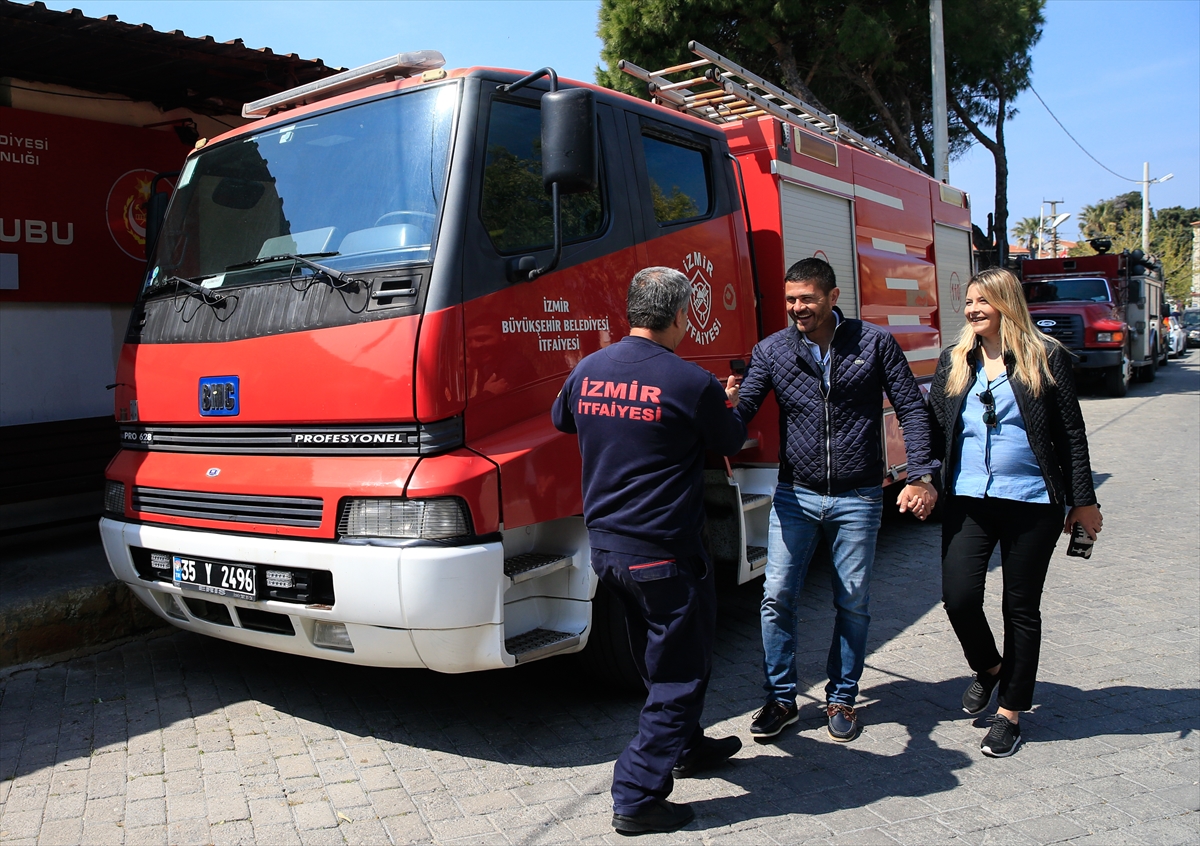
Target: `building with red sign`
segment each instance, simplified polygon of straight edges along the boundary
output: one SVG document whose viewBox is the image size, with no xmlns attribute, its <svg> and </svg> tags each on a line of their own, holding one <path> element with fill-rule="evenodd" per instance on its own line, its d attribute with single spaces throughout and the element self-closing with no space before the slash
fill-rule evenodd
<svg viewBox="0 0 1200 846">
<path fill-rule="evenodd" d="M 239 40 L 223 43 L 106 18 L 49 10 L 41 3 L 0 2 L 0 269 L 0 534 L 99 514 L 104 465 L 117 450 L 111 387 L 130 309 L 145 270 L 146 204 L 157 175 L 175 172 L 196 141 L 242 124 L 241 104 L 338 72 L 319 61 L 248 48 Z M 157 190 L 169 190 L 169 179 L 158 181 Z"/>
</svg>

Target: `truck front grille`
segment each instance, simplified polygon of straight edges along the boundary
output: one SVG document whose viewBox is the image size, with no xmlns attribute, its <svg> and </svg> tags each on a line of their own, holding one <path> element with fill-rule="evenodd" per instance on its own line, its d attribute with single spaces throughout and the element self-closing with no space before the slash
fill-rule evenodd
<svg viewBox="0 0 1200 846">
<path fill-rule="evenodd" d="M 1050 335 L 1067 347 L 1073 349 L 1082 349 L 1084 341 L 1083 321 L 1081 315 L 1071 314 L 1055 315 L 1051 314 L 1033 313 L 1032 317 L 1036 326 L 1044 333 Z M 1053 325 L 1047 325 L 1049 321 L 1053 321 Z"/>
<path fill-rule="evenodd" d="M 347 455 L 400 456 L 433 455 L 458 448 L 464 441 L 462 416 L 431 423 L 412 423 L 340 426 L 334 425 L 254 426 L 220 425 L 173 425 L 124 424 L 121 428 L 121 445 L 123 449 L 153 451 L 218 454 L 293 455 Z"/>
<path fill-rule="evenodd" d="M 323 501 L 319 498 L 248 495 L 172 490 L 137 486 L 133 490 L 133 508 L 135 512 L 158 514 L 217 521 L 318 528 L 322 522 Z"/>
</svg>

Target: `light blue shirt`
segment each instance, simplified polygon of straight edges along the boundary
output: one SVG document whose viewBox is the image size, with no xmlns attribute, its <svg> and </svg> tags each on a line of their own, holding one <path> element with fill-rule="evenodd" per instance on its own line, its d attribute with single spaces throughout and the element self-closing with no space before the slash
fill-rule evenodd
<svg viewBox="0 0 1200 846">
<path fill-rule="evenodd" d="M 827 395 L 830 389 L 830 368 L 832 344 L 832 339 L 823 356 L 818 344 L 810 341 L 807 336 L 802 333 L 801 337 L 808 348 L 812 357 L 822 371 L 824 385 Z M 834 312 L 835 322 L 835 332 L 842 319 Z"/>
<path fill-rule="evenodd" d="M 955 441 L 955 470 L 951 490 L 957 495 L 979 498 L 988 497 L 1049 504 L 1050 499 L 1038 462 L 1030 446 L 1026 429 L 1006 373 L 989 382 L 982 366 L 977 366 L 976 377 L 963 403 Z M 989 428 L 983 421 L 985 407 L 979 395 L 990 386 L 995 404 L 997 424 Z"/>
</svg>

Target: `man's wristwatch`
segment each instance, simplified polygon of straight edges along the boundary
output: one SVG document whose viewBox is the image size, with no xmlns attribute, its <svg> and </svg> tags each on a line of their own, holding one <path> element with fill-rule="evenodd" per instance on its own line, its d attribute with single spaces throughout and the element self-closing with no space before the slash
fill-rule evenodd
<svg viewBox="0 0 1200 846">
<path fill-rule="evenodd" d="M 921 476 L 918 480 L 919 482 L 928 484 L 932 482 L 932 475 L 927 473 Z"/>
</svg>

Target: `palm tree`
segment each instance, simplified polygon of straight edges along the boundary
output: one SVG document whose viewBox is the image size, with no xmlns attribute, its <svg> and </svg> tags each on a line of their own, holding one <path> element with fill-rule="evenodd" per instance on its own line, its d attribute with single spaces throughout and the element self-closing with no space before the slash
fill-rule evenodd
<svg viewBox="0 0 1200 846">
<path fill-rule="evenodd" d="M 1019 220 L 1012 230 L 1013 237 L 1027 248 L 1032 255 L 1040 242 L 1042 220 L 1037 217 L 1027 217 Z"/>
<path fill-rule="evenodd" d="M 1103 200 L 1094 205 L 1085 205 L 1078 214 L 1078 224 L 1081 236 L 1086 239 L 1104 235 L 1120 235 L 1128 224 L 1127 216 L 1132 212 L 1140 212 L 1141 196 L 1139 192 L 1130 192 L 1107 200 Z M 1135 220 L 1140 227 L 1140 215 Z"/>
</svg>

